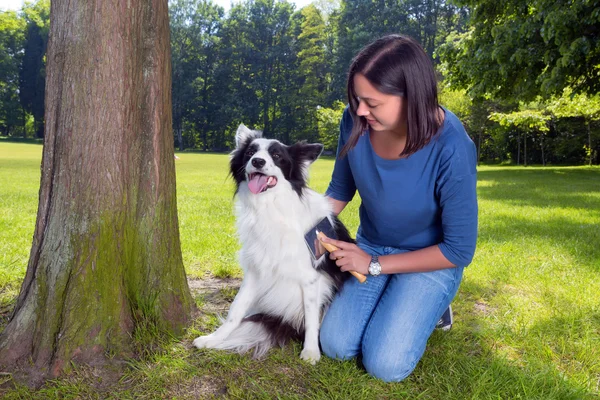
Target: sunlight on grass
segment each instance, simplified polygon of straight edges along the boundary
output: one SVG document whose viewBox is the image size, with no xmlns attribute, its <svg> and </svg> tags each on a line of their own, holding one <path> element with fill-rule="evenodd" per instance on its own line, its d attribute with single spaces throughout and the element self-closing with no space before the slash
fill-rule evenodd
<svg viewBox="0 0 600 400">
<path fill-rule="evenodd" d="M 39 184 L 40 180 L 40 168 L 42 149 L 42 145 L 22 144 L 0 142 L 0 313 L 17 294 L 26 270 L 34 229 L 37 210 Z"/>
<path fill-rule="evenodd" d="M 216 312 L 207 312 L 210 297 L 195 295 L 200 312 L 183 341 L 169 343 L 158 355 L 147 354 L 140 360 L 132 360 L 126 375 L 107 389 L 106 397 L 119 398 L 186 397 L 207 397 L 227 395 L 231 398 L 323 398 L 340 399 L 405 398 L 454 399 L 504 398 L 575 399 L 598 397 L 600 389 L 600 167 L 479 167 L 478 184 L 480 215 L 478 248 L 472 265 L 468 267 L 459 293 L 453 305 L 457 322 L 451 332 L 434 332 L 424 357 L 410 377 L 401 384 L 387 384 L 368 377 L 354 361 L 338 362 L 324 358 L 315 368 L 299 361 L 300 343 L 274 350 L 263 361 L 216 351 L 194 351 L 189 342 L 198 335 L 209 332 L 220 324 Z M 180 159 L 176 161 L 178 212 L 184 266 L 190 278 L 223 277 L 242 277 L 236 256 L 239 249 L 233 210 L 233 181 L 228 176 L 228 156 L 219 154 L 178 153 Z M 17 294 L 26 269 L 36 216 L 42 146 L 0 142 L 0 300 L 1 330 Z M 82 368 L 36 392 L 37 397 L 86 397 L 92 392 L 93 375 Z M 310 173 L 310 185 L 319 192 L 325 192 L 333 166 L 332 158 L 324 158 L 314 163 Z M 358 195 L 341 216 L 352 232 L 357 232 L 359 200 Z M 21 387 L 7 393 L 7 398 L 29 398 L 33 392 Z M 220 297 L 231 301 L 238 288 L 228 287 L 219 290 Z"/>
</svg>

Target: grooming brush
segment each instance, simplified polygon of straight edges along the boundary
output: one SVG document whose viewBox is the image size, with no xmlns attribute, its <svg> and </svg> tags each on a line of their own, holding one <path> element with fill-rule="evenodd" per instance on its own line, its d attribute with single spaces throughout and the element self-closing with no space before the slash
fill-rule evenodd
<svg viewBox="0 0 600 400">
<path fill-rule="evenodd" d="M 311 228 L 305 236 L 305 241 L 309 249 L 314 260 L 318 260 L 321 256 L 327 252 L 332 252 L 338 250 L 337 247 L 329 243 L 322 242 L 322 238 L 330 238 L 337 239 L 337 236 L 333 227 L 328 218 L 326 217 L 318 223 L 315 227 Z M 366 276 L 355 271 L 347 271 L 362 283 L 366 282 Z"/>
</svg>

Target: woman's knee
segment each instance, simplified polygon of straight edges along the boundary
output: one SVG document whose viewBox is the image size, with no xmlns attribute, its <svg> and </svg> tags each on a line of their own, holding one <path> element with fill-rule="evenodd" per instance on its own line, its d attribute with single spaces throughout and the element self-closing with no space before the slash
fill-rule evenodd
<svg viewBox="0 0 600 400">
<path fill-rule="evenodd" d="M 371 354 L 363 354 L 363 365 L 368 373 L 373 376 L 386 382 L 400 382 L 409 376 L 415 368 L 420 358 L 418 355 L 413 352 L 409 352 L 397 354 L 391 354 L 387 351 L 386 354 L 375 355 Z"/>
<path fill-rule="evenodd" d="M 320 333 L 321 351 L 328 357 L 334 359 L 347 360 L 355 357 L 358 352 L 356 348 L 344 335 L 339 332 L 333 332 L 325 326 L 322 326 Z"/>
</svg>

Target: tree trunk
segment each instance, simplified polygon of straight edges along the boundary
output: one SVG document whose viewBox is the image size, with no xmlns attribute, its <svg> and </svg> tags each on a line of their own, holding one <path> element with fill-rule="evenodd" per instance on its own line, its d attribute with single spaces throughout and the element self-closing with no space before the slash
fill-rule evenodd
<svg viewBox="0 0 600 400">
<path fill-rule="evenodd" d="M 526 168 L 527 164 L 527 144 L 526 140 L 527 138 L 526 133 L 523 133 L 523 139 L 524 145 L 523 143 L 524 150 L 523 159 L 524 165 Z"/>
<path fill-rule="evenodd" d="M 588 137 L 589 155 L 589 166 L 592 166 L 593 154 L 594 154 L 592 144 L 591 134 L 590 123 L 586 117 L 585 123 L 587 130 Z"/>
<path fill-rule="evenodd" d="M 545 166 L 546 166 L 545 156 L 544 147 L 544 135 L 542 132 L 540 135 L 540 143 L 542 159 L 542 165 Z"/>
<path fill-rule="evenodd" d="M 43 119 L 39 119 L 34 117 L 35 137 L 35 138 L 42 139 L 44 138 L 44 121 Z"/>
<path fill-rule="evenodd" d="M 23 133 L 23 138 L 27 138 L 27 131 L 26 116 L 26 112 L 25 108 L 21 106 L 21 110 L 22 114 L 21 115 L 22 119 Z"/>
<path fill-rule="evenodd" d="M 182 131 L 182 127 L 180 124 L 177 128 L 177 136 L 178 140 L 179 150 L 182 151 L 184 150 L 183 138 Z"/>
<path fill-rule="evenodd" d="M 520 165 L 520 159 L 521 149 L 520 151 L 521 144 L 520 139 L 521 141 L 521 134 L 519 133 L 517 133 L 517 142 L 518 146 L 517 153 L 517 165 Z"/>
<path fill-rule="evenodd" d="M 478 133 L 477 156 L 477 165 L 480 165 L 481 155 L 481 138 L 482 134 L 480 130 Z"/>
<path fill-rule="evenodd" d="M 181 258 L 176 202 L 171 107 L 171 73 L 167 0 L 94 0 L 52 0 L 47 70 L 46 125 L 38 214 L 28 268 L 11 320 L 0 337 L 0 364 L 5 368 L 22 368 L 40 373 L 42 377 L 55 377 L 72 361 L 95 364 L 104 361 L 107 354 L 132 356 L 132 334 L 148 329 L 156 332 L 180 334 L 189 320 L 193 305 Z"/>
</svg>

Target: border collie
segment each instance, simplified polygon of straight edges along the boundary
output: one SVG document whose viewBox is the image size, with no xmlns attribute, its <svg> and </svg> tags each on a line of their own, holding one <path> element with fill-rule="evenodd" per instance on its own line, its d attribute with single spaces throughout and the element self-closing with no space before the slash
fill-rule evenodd
<svg viewBox="0 0 600 400">
<path fill-rule="evenodd" d="M 314 261 L 303 236 L 326 216 L 330 220 L 340 240 L 353 242 L 343 224 L 333 215 L 330 203 L 326 198 L 307 187 L 308 168 L 319 156 L 323 149 L 323 145 L 300 142 L 288 147 L 276 140 L 262 138 L 262 132 L 239 125 L 236 135 L 236 149 L 231 153 L 230 172 L 236 183 L 236 211 L 238 235 L 242 245 L 239 258 L 244 274 L 241 286 L 222 325 L 212 334 L 196 338 L 193 343 L 198 348 L 224 349 L 244 353 L 252 349 L 256 358 L 263 356 L 271 347 L 284 345 L 290 339 L 304 340 L 302 359 L 314 364 L 320 359 L 318 336 L 321 319 L 335 292 L 340 289 L 349 273 L 343 273 L 326 254 Z"/>
</svg>

